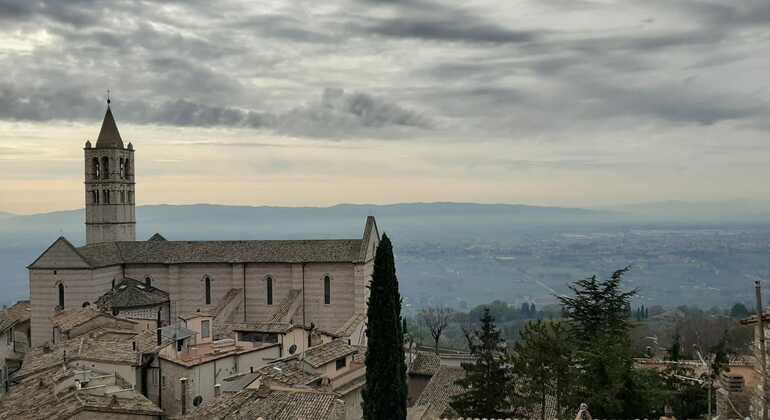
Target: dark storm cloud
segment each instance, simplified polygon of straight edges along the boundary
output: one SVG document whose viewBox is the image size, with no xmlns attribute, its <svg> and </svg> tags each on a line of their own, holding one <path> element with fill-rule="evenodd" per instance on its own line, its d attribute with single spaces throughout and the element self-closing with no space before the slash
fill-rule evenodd
<svg viewBox="0 0 770 420">
<path fill-rule="evenodd" d="M 394 38 L 411 38 L 440 41 L 450 41 L 480 43 L 519 43 L 532 41 L 539 35 L 535 31 L 517 31 L 498 26 L 469 15 L 464 16 L 455 16 L 446 17 L 410 17 L 406 16 L 398 18 L 375 20 L 358 28 L 363 31 Z"/>
<path fill-rule="evenodd" d="M 166 101 L 158 105 L 134 100 L 113 103 L 113 110 L 119 122 L 182 126 L 249 128 L 274 130 L 282 133 L 312 137 L 331 138 L 347 137 L 351 134 L 379 136 L 377 132 L 368 133 L 368 129 L 386 129 L 390 127 L 425 129 L 431 128 L 430 120 L 421 114 L 381 98 L 363 93 L 346 93 L 340 89 L 326 89 L 320 99 L 281 113 L 270 113 L 231 107 L 220 107 L 184 100 Z M 40 89 L 33 91 L 21 91 L 8 84 L 1 84 L 0 89 L 0 119 L 44 121 L 57 120 L 94 120 L 102 115 L 104 106 L 95 98 L 85 96 L 80 89 Z"/>
<path fill-rule="evenodd" d="M 409 38 L 436 41 L 463 42 L 472 43 L 520 43 L 529 42 L 539 38 L 542 32 L 518 30 L 502 26 L 475 13 L 471 10 L 452 6 L 446 4 L 424 0 L 399 0 L 383 1 L 363 0 L 364 4 L 394 6 L 397 17 L 381 18 L 371 17 L 352 24 L 351 28 L 358 32 L 365 34 L 374 34 L 394 38 Z"/>
</svg>

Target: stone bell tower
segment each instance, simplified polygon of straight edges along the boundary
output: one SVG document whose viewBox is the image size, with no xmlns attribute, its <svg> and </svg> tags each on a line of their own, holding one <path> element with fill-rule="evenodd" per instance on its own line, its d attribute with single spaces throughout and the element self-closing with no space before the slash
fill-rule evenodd
<svg viewBox="0 0 770 420">
<path fill-rule="evenodd" d="M 110 102 L 108 98 L 106 112 L 95 147 L 87 140 L 85 147 L 86 238 L 88 244 L 119 241 L 136 241 L 134 157 L 133 145 L 129 143 L 125 148 L 110 108 Z"/>
</svg>

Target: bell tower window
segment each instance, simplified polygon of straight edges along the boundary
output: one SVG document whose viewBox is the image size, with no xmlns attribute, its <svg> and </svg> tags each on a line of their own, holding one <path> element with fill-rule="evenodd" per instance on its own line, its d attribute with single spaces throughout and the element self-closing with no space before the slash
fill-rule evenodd
<svg viewBox="0 0 770 420">
<path fill-rule="evenodd" d="M 92 169 L 93 175 L 95 179 L 99 179 L 101 177 L 99 159 L 95 157 L 92 160 Z"/>
<path fill-rule="evenodd" d="M 110 172 L 109 167 L 109 158 L 107 157 L 103 157 L 102 160 L 101 168 L 102 176 L 103 179 L 108 179 L 109 177 Z"/>
</svg>

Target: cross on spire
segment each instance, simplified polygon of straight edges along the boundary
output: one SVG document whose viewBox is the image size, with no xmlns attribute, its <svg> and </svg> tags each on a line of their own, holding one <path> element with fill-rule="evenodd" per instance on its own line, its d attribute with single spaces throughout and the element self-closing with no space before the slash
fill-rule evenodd
<svg viewBox="0 0 770 420">
<path fill-rule="evenodd" d="M 110 95 L 110 89 L 107 89 L 107 105 L 109 106 L 111 102 Z"/>
</svg>

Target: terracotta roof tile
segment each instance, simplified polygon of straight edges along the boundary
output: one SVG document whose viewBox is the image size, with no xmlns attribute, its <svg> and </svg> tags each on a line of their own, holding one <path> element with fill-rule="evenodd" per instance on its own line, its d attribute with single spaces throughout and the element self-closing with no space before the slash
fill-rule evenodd
<svg viewBox="0 0 770 420">
<path fill-rule="evenodd" d="M 350 345 L 345 341 L 340 339 L 337 339 L 330 342 L 311 347 L 304 352 L 303 360 L 315 368 L 317 368 L 343 357 L 356 353 L 358 350 L 354 347 Z"/>
<path fill-rule="evenodd" d="M 206 402 L 195 411 L 183 419 L 209 419 L 213 418 L 221 420 L 252 419 L 260 417 L 272 420 L 344 420 L 344 402 L 340 400 L 337 394 L 309 391 L 252 390 L 248 389 L 234 394 L 228 395 Z"/>
<path fill-rule="evenodd" d="M 409 373 L 416 375 L 433 376 L 438 370 L 440 366 L 440 358 L 437 354 L 428 352 L 418 352 L 409 367 Z"/>
<path fill-rule="evenodd" d="M 429 406 L 428 413 L 435 417 L 456 417 L 456 414 L 450 406 L 451 399 L 462 392 L 463 388 L 455 383 L 457 380 L 462 379 L 465 375 L 464 369 L 459 367 L 454 367 L 440 366 L 420 395 L 414 406 Z"/>
</svg>

